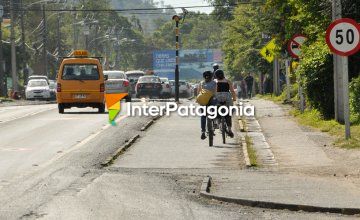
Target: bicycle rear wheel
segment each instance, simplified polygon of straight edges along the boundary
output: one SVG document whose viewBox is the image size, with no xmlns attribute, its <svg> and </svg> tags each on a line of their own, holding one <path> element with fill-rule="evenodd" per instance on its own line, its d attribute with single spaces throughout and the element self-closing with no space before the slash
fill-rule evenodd
<svg viewBox="0 0 360 220">
<path fill-rule="evenodd" d="M 221 129 L 223 144 L 226 144 L 226 122 L 224 117 L 222 117 L 221 120 Z"/>
<path fill-rule="evenodd" d="M 211 119 L 207 118 L 207 123 L 208 135 L 209 143 L 209 147 L 213 146 L 213 140 L 214 134 L 213 121 Z"/>
</svg>

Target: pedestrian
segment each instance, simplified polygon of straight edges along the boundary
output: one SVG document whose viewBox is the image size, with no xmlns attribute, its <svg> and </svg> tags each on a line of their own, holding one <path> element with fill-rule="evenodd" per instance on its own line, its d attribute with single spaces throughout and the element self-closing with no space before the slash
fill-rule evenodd
<svg viewBox="0 0 360 220">
<path fill-rule="evenodd" d="M 247 88 L 247 95 L 249 99 L 251 99 L 253 94 L 252 93 L 253 86 L 254 80 L 253 75 L 252 77 L 251 73 L 247 73 L 249 74 L 245 77 L 245 80 Z"/>
</svg>

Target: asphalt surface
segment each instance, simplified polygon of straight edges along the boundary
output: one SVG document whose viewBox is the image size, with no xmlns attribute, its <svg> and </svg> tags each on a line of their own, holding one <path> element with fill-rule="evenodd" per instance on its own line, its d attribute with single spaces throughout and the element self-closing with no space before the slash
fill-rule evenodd
<svg viewBox="0 0 360 220">
<path fill-rule="evenodd" d="M 55 105 L 25 106 L 13 109 L 6 107 L 0 108 L 1 118 L 4 122 L 0 123 L 0 219 L 338 219 L 344 216 L 274 210 L 245 207 L 208 200 L 199 197 L 199 189 L 204 176 L 211 174 L 230 174 L 244 166 L 236 138 L 225 145 L 220 144 L 220 135 L 217 136 L 215 148 L 207 148 L 207 141 L 200 141 L 199 122 L 198 118 L 162 118 L 146 131 L 141 133 L 140 129 L 152 118 L 146 117 L 120 117 L 118 125 L 114 127 L 107 124 L 107 114 L 96 114 L 93 109 L 73 109 L 66 114 L 59 115 Z M 141 138 L 110 167 L 104 169 L 100 164 L 136 134 L 140 134 Z"/>
</svg>

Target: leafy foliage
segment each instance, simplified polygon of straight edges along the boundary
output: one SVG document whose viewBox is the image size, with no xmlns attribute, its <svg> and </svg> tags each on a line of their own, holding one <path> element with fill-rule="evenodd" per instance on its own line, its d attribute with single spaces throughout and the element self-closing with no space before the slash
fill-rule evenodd
<svg viewBox="0 0 360 220">
<path fill-rule="evenodd" d="M 334 95 L 333 64 L 332 57 L 329 52 L 329 50 L 325 43 L 323 38 L 320 38 L 319 40 L 312 44 L 306 47 L 303 47 L 303 57 L 304 57 L 301 61 L 300 66 L 297 72 L 305 89 L 306 94 L 309 102 L 311 106 L 317 109 L 322 113 L 325 118 L 332 118 L 334 115 Z"/>
<path fill-rule="evenodd" d="M 360 77 L 356 77 L 358 78 L 353 79 L 351 83 L 350 84 L 350 100 L 351 112 L 359 118 L 360 114 Z"/>
</svg>

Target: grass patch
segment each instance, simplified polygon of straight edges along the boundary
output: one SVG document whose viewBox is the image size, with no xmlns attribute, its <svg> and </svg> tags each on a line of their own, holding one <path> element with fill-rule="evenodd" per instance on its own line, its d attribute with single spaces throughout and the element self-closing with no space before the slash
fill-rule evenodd
<svg viewBox="0 0 360 220">
<path fill-rule="evenodd" d="M 283 103 L 285 99 L 284 98 L 282 95 L 278 96 L 276 96 L 272 94 L 267 94 L 261 95 L 259 94 L 255 97 L 259 97 L 258 98 L 267 100 L 272 101 L 276 103 Z"/>
<path fill-rule="evenodd" d="M 251 139 L 252 138 L 247 135 L 246 134 L 245 139 L 247 147 L 248 154 L 250 161 L 251 166 L 256 167 L 258 167 L 257 157 L 255 149 L 253 147 L 253 143 Z"/>
<path fill-rule="evenodd" d="M 0 97 L 0 101 L 3 102 L 12 102 L 13 100 L 9 98 L 4 97 Z"/>
<path fill-rule="evenodd" d="M 333 145 L 343 148 L 349 149 L 360 148 L 360 124 L 352 124 L 351 129 L 352 138 L 348 140 L 344 139 L 345 133 L 345 126 L 341 124 L 334 120 L 326 120 L 322 117 L 321 113 L 316 110 L 306 110 L 303 114 L 298 110 L 290 110 L 290 114 L 294 116 L 300 124 L 312 127 L 317 129 L 323 132 L 327 132 L 331 135 L 336 137 L 336 140 Z"/>
</svg>

